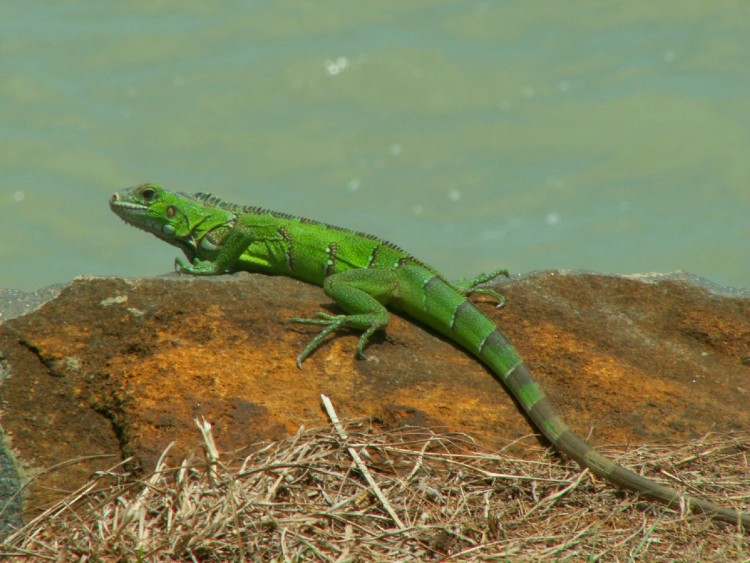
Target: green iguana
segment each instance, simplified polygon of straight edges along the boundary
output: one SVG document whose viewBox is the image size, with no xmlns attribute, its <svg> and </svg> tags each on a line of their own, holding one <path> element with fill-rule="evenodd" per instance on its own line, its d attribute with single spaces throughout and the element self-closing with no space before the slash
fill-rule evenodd
<svg viewBox="0 0 750 563">
<path fill-rule="evenodd" d="M 213 275 L 242 270 L 288 276 L 320 286 L 347 314 L 335 315 L 319 312 L 315 319 L 295 318 L 290 321 L 325 326 L 297 356 L 298 367 L 333 331 L 347 327 L 363 331 L 355 349 L 360 358 L 370 337 L 387 326 L 390 318 L 385 306 L 399 310 L 441 333 L 473 354 L 493 371 L 519 403 L 536 426 L 555 448 L 606 480 L 673 507 L 679 506 L 750 529 L 750 512 L 740 512 L 697 497 L 686 495 L 635 473 L 604 457 L 574 433 L 559 416 L 517 352 L 496 327 L 467 297 L 474 293 L 484 293 L 503 300 L 495 291 L 477 286 L 501 272 L 458 283 L 449 282 L 436 271 L 393 244 L 365 234 L 257 207 L 227 203 L 207 193 L 186 194 L 170 192 L 154 184 L 144 184 L 112 195 L 110 208 L 126 222 L 146 231 L 183 250 L 188 260 L 176 258 L 176 270 L 196 275 Z"/>
</svg>

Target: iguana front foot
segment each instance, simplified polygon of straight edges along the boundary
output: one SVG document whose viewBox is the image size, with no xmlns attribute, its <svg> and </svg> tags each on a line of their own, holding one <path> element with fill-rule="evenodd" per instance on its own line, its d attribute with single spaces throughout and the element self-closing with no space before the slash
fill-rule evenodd
<svg viewBox="0 0 750 563">
<path fill-rule="evenodd" d="M 175 260 L 175 270 L 179 273 L 188 273 L 194 275 L 215 275 L 223 273 L 223 271 L 217 268 L 215 263 L 207 260 L 203 260 L 195 259 L 191 264 L 181 257 L 177 257 Z"/>
</svg>

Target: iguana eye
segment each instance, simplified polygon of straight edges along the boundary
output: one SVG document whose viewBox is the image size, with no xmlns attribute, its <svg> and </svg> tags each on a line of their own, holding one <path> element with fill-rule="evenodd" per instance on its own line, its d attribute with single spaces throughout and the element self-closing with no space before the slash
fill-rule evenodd
<svg viewBox="0 0 750 563">
<path fill-rule="evenodd" d="M 153 188 L 149 187 L 146 187 L 142 189 L 140 193 L 141 197 L 145 200 L 150 200 L 155 196 L 156 192 Z"/>
</svg>

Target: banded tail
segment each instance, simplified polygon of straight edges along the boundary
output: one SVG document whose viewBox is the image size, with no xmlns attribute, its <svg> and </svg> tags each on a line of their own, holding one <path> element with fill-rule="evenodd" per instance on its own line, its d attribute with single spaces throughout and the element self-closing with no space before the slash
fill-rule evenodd
<svg viewBox="0 0 750 563">
<path fill-rule="evenodd" d="M 702 512 L 716 519 L 750 528 L 750 513 L 737 511 L 691 495 L 686 495 L 646 477 L 639 475 L 602 455 L 572 431 L 556 411 L 522 359 L 492 321 L 472 303 L 441 278 L 436 276 L 425 282 L 424 310 L 430 318 L 426 322 L 471 352 L 493 371 L 554 448 L 572 458 L 582 466 L 590 469 L 592 473 L 614 484 L 637 492 L 648 498 L 661 502 L 671 507 L 683 506 L 695 512 Z M 449 321 L 438 324 L 429 312 L 437 301 L 450 303 L 452 310 Z M 414 316 L 421 317 L 426 313 L 414 311 Z"/>
</svg>

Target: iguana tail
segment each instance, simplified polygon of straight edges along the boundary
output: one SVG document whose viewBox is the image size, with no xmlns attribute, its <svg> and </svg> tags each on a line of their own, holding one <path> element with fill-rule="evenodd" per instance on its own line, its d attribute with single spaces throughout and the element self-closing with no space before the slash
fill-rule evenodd
<svg viewBox="0 0 750 563">
<path fill-rule="evenodd" d="M 507 388 L 520 403 L 530 418 L 557 450 L 562 452 L 574 459 L 581 465 L 590 469 L 592 473 L 615 484 L 635 491 L 648 498 L 656 500 L 673 507 L 685 507 L 692 511 L 705 513 L 716 519 L 736 524 L 738 523 L 750 530 L 750 513 L 744 513 L 718 505 L 705 499 L 683 494 L 674 489 L 637 474 L 600 454 L 571 430 L 555 411 L 549 401 L 534 380 L 525 363 L 521 363 L 504 375 L 499 374 Z"/>
<path fill-rule="evenodd" d="M 636 491 L 644 496 L 674 507 L 680 506 L 696 512 L 702 512 L 716 519 L 750 528 L 750 513 L 738 511 L 718 505 L 704 499 L 680 493 L 676 490 L 639 475 L 596 452 L 592 447 L 573 432 L 558 414 L 522 359 L 492 321 L 464 296 L 448 289 L 449 284 L 437 277 L 424 284 L 424 288 L 427 294 L 422 316 L 418 310 L 411 313 L 421 317 L 427 313 L 426 321 L 475 355 L 493 371 L 524 410 L 535 425 L 557 450 L 569 456 L 598 476 L 616 485 Z M 430 310 L 445 310 L 448 306 L 452 311 L 448 322 L 438 322 L 443 315 L 429 315 Z"/>
</svg>

